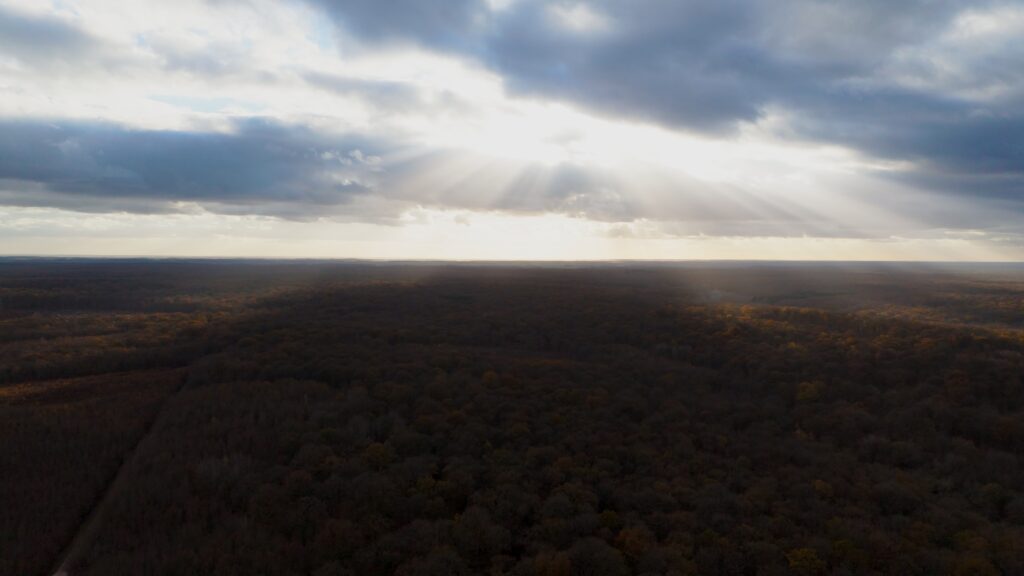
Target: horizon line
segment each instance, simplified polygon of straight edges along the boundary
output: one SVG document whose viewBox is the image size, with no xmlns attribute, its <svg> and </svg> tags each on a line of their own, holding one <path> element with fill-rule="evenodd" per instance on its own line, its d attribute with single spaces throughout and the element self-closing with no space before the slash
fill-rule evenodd
<svg viewBox="0 0 1024 576">
<path fill-rule="evenodd" d="M 405 263 L 428 264 L 547 264 L 551 265 L 566 264 L 679 264 L 730 263 L 821 264 L 886 264 L 967 265 L 974 264 L 997 265 L 1024 265 L 1024 260 L 969 260 L 831 259 L 698 258 L 664 259 L 653 258 L 597 259 L 489 259 L 425 258 L 326 257 L 280 256 L 271 257 L 218 255 L 214 256 L 180 255 L 104 255 L 70 254 L 64 255 L 0 254 L 0 261 L 53 260 L 103 260 L 114 261 L 137 260 L 168 261 L 232 261 L 255 262 L 334 263 L 400 264 Z"/>
</svg>

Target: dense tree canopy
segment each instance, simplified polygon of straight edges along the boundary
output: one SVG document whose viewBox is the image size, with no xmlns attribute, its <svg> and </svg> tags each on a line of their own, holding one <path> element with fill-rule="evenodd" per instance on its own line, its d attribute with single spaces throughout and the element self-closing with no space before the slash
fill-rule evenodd
<svg viewBox="0 0 1024 576">
<path fill-rule="evenodd" d="M 124 482 L 75 570 L 84 574 L 503 574 L 517 575 L 720 574 L 1024 574 L 1024 338 L 1020 330 L 1024 285 L 1012 279 L 868 271 L 794 271 L 723 269 L 328 268 L 296 272 L 239 270 L 233 272 L 202 275 L 192 284 L 137 290 L 150 300 L 135 307 L 79 309 L 78 337 L 123 343 L 105 352 L 55 336 L 31 374 L 23 367 L 37 337 L 12 338 L 0 355 L 12 359 L 0 408 L 12 411 L 48 390 L 78 390 L 104 411 L 92 426 L 77 424 L 87 445 L 125 451 L 145 427 L 159 403 L 161 416 L 123 469 Z M 5 322 L 26 334 L 70 332 L 65 317 L 9 310 Z M 24 527 L 13 540 L 44 558 L 38 573 L 53 565 L 56 552 Z M 167 311 L 155 303 L 170 297 L 197 301 L 190 311 Z M 53 417 L 41 409 L 21 412 L 40 431 Z M 41 498 L 63 503 L 73 495 L 39 484 Z M 97 381 L 133 394 L 92 397 Z M 21 463 L 6 481 L 16 485 L 35 481 Z M 133 286 L 134 277 L 114 276 L 114 284 Z M 64 521 L 73 524 L 90 498 Z M 91 368 L 101 356 L 114 368 Z M 37 446 L 33 458 L 54 458 Z"/>
</svg>

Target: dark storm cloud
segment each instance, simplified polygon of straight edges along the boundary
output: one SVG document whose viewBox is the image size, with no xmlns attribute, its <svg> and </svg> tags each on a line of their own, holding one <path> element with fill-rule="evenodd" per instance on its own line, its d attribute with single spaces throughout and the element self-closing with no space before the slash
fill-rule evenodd
<svg viewBox="0 0 1024 576">
<path fill-rule="evenodd" d="M 412 0 L 391 0 L 384 2 L 377 0 L 308 0 L 313 4 L 322 8 L 350 35 L 377 40 L 420 43 L 457 49 L 470 49 L 475 38 L 475 31 L 485 20 L 488 15 L 486 3 L 481 0 L 448 0 L 434 1 Z"/>
<path fill-rule="evenodd" d="M 36 64 L 47 61 L 75 61 L 81 59 L 83 55 L 93 52 L 99 45 L 99 41 L 61 19 L 28 15 L 0 6 L 0 55 L 7 55 L 29 64 Z"/>
<path fill-rule="evenodd" d="M 994 177 L 1024 176 L 1024 116 L 1008 117 L 956 117 L 943 121 L 924 122 L 896 131 L 890 131 L 886 138 L 872 143 L 892 155 L 927 161 L 938 171 Z"/>
<path fill-rule="evenodd" d="M 1024 114 L 1011 110 L 992 110 L 941 97 L 902 92 L 890 92 L 885 94 L 851 95 L 836 96 L 836 102 L 818 102 L 811 106 L 822 114 L 796 118 L 793 128 L 802 137 L 840 143 L 856 148 L 876 157 L 913 163 L 913 169 L 887 172 L 889 177 L 935 192 L 984 199 L 1024 199 Z"/>
<path fill-rule="evenodd" d="M 908 1 L 898 3 L 844 0 L 831 2 L 789 1 L 768 3 L 750 0 L 595 0 L 581 3 L 535 0 L 519 0 L 500 12 L 489 11 L 482 0 L 441 0 L 429 3 L 310 0 L 324 7 L 352 34 L 371 41 L 394 41 L 397 37 L 439 48 L 461 47 L 503 73 L 511 91 L 571 99 L 617 115 L 624 114 L 688 128 L 715 130 L 731 128 L 739 121 L 756 119 L 765 105 L 823 95 L 837 82 L 869 73 L 898 47 L 913 45 L 941 31 L 966 3 L 934 0 Z M 607 23 L 606 29 L 573 31 L 561 23 L 556 11 L 583 7 Z M 451 41 L 456 34 L 464 40 Z"/>
<path fill-rule="evenodd" d="M 667 3 L 658 7 L 642 1 L 632 6 L 603 3 L 587 4 L 593 12 L 606 18 L 608 29 L 590 33 L 567 30 L 549 8 L 555 5 L 529 1 L 515 5 L 495 23 L 486 58 L 507 77 L 507 87 L 513 92 L 556 97 L 577 101 L 603 112 L 634 117 L 701 130 L 725 129 L 739 120 L 753 120 L 757 115 L 763 96 L 745 91 L 743 70 L 755 56 L 743 40 L 722 32 L 748 29 L 750 16 L 727 1 L 701 5 Z"/>
<path fill-rule="evenodd" d="M 500 11 L 487 11 L 487 3 L 464 0 L 430 2 L 431 16 L 423 14 L 425 4 L 329 1 L 317 1 L 351 33 L 369 42 L 405 40 L 444 50 L 459 50 L 501 72 L 511 93 L 567 100 L 603 114 L 643 120 L 690 131 L 725 134 L 775 108 L 788 116 L 790 136 L 849 146 L 879 158 L 917 162 L 921 183 L 938 174 L 954 175 L 965 184 L 964 192 L 1008 197 L 1024 195 L 1024 92 L 1019 81 L 1024 65 L 1024 52 L 1010 40 L 1005 46 L 987 44 L 988 54 L 966 64 L 974 84 L 989 86 L 1004 81 L 1012 93 L 997 102 L 958 97 L 939 86 L 908 88 L 886 71 L 895 55 L 925 49 L 968 10 L 997 7 L 998 2 L 842 0 L 829 1 L 793 0 L 772 3 L 749 0 L 598 0 L 582 3 L 521 0 Z M 604 25 L 575 31 L 560 21 L 556 8 L 568 11 L 583 6 Z M 901 73 L 919 76 L 935 75 L 933 60 L 926 57 Z M 971 186 L 972 177 L 986 185 Z"/>
<path fill-rule="evenodd" d="M 360 137 L 328 138 L 307 129 L 258 120 L 240 121 L 233 133 L 214 133 L 132 130 L 112 125 L 73 123 L 52 124 L 28 121 L 6 121 L 0 124 L 0 181 L 6 181 L 7 202 L 33 205 L 33 196 L 48 195 L 62 197 L 62 202 L 43 200 L 50 205 L 80 204 L 86 209 L 99 203 L 130 210 L 163 211 L 167 202 L 182 201 L 219 204 L 255 204 L 271 202 L 303 207 L 308 214 L 317 211 L 317 206 L 342 204 L 369 189 L 363 179 L 372 177 L 372 141 Z M 20 200 L 10 196 L 21 189 Z"/>
</svg>

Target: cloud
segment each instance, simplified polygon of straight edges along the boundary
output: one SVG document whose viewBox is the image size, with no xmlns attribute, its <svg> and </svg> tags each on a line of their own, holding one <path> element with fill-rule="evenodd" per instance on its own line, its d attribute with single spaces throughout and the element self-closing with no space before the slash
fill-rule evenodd
<svg viewBox="0 0 1024 576">
<path fill-rule="evenodd" d="M 1024 29 L 1024 8 L 1012 3 L 910 0 L 905 2 L 788 0 L 768 3 L 751 0 L 597 0 L 588 2 L 520 0 L 501 10 L 487 11 L 487 3 L 464 0 L 437 3 L 449 26 L 418 13 L 422 9 L 390 3 L 348 2 L 319 2 L 345 29 L 366 41 L 394 42 L 398 38 L 477 59 L 499 73 L 511 94 L 569 101 L 606 116 L 640 120 L 723 138 L 775 111 L 790 120 L 783 132 L 792 138 L 849 146 L 873 157 L 917 163 L 922 174 L 951 174 L 970 185 L 972 174 L 992 188 L 993 179 L 1007 182 L 995 195 L 1019 196 L 1024 187 L 1024 58 L 1018 37 Z M 465 37 L 462 42 L 451 39 L 454 30 Z"/>
<path fill-rule="evenodd" d="M 76 211 L 154 213 L 209 211 L 224 215 L 268 215 L 290 220 L 333 219 L 394 224 L 418 209 L 568 216 L 600 226 L 631 222 L 654 235 L 884 237 L 894 234 L 942 234 L 956 228 L 1014 233 L 1024 212 L 1024 8 L 1006 2 L 791 0 L 768 3 L 751 0 L 454 0 L 385 2 L 329 0 L 281 3 L 264 0 L 184 0 L 179 5 L 80 0 L 74 8 L 0 9 L 0 205 L 52 207 Z"/>
<path fill-rule="evenodd" d="M 419 209 L 475 211 L 525 215 L 557 214 L 599 223 L 638 222 L 666 236 L 882 237 L 894 234 L 943 234 L 942 229 L 963 228 L 1018 233 L 1020 206 L 1002 202 L 997 209 L 991 204 L 1002 197 L 990 191 L 987 203 L 965 206 L 954 192 L 945 196 L 912 194 L 906 185 L 922 185 L 916 172 L 890 182 L 858 176 L 819 181 L 823 189 L 800 192 L 741 186 L 731 181 L 702 180 L 652 164 L 641 170 L 566 160 L 547 163 L 515 161 L 459 149 L 442 150 L 409 142 L 398 136 L 337 133 L 298 124 L 288 124 L 261 118 L 236 119 L 228 131 L 141 130 L 108 123 L 23 121 L 0 121 L 0 205 L 57 208 L 92 213 L 123 212 L 158 214 L 208 212 L 226 215 L 253 215 L 305 221 L 325 218 L 337 221 L 403 225 L 403 215 Z M 997 181 L 1000 191 L 1009 184 Z M 892 213 L 914 216 L 894 218 Z"/>
<path fill-rule="evenodd" d="M 801 225 L 792 213 L 726 185 L 714 185 L 676 175 L 661 181 L 636 182 L 620 171 L 565 161 L 548 164 L 509 162 L 467 151 L 418 148 L 396 137 L 333 134 L 304 126 L 251 118 L 236 121 L 229 132 L 143 130 L 102 123 L 23 121 L 0 121 L 0 204 L 57 208 L 90 212 L 173 213 L 199 209 L 230 215 L 266 215 L 299 220 L 323 218 L 396 224 L 401 214 L 415 207 L 531 214 L 562 214 L 594 221 L 617 222 L 645 219 L 685 218 L 709 232 L 726 226 L 758 233 Z"/>
<path fill-rule="evenodd" d="M 888 176 L 932 192 L 984 199 L 1024 199 L 1024 112 L 980 107 L 936 95 L 927 97 L 899 90 L 862 95 L 853 93 L 837 96 L 834 102 L 818 105 L 822 115 L 794 118 L 791 127 L 801 138 L 839 142 L 873 156 L 906 163 L 907 169 L 889 172 Z"/>
<path fill-rule="evenodd" d="M 91 36 L 63 18 L 36 15 L 27 13 L 22 13 L 0 5 L 0 55 L 10 57 L 27 66 L 38 66 L 44 64 L 76 62 L 94 53 L 101 47 L 102 41 Z"/>
<path fill-rule="evenodd" d="M 488 4 L 481 0 L 443 0 L 428 2 L 417 0 L 391 0 L 385 3 L 374 0 L 310 0 L 311 3 L 325 10 L 349 35 L 372 41 L 397 42 L 413 42 L 462 50 L 472 49 L 476 33 L 488 18 Z"/>
<path fill-rule="evenodd" d="M 421 92 L 411 85 L 399 82 L 382 80 L 373 80 L 340 76 L 315 72 L 311 72 L 304 75 L 305 80 L 314 86 L 344 97 L 355 97 L 366 101 L 378 108 L 389 111 L 398 111 L 423 107 L 428 105 L 422 97 Z"/>
<path fill-rule="evenodd" d="M 900 3 L 898 9 L 885 2 L 787 0 L 769 5 L 751 0 L 601 0 L 586 2 L 520 0 L 499 11 L 487 11 L 487 2 L 466 0 L 440 1 L 429 5 L 441 7 L 426 18 L 419 2 L 391 3 L 310 0 L 323 8 L 349 33 L 368 41 L 393 42 L 397 38 L 439 49 L 458 50 L 482 60 L 503 74 L 511 91 L 569 99 L 611 114 L 632 116 L 698 130 L 725 130 L 739 122 L 755 120 L 766 105 L 793 98 L 807 90 L 821 92 L 833 83 L 861 76 L 880 64 L 894 50 L 920 42 L 947 27 L 963 3 L 914 1 Z M 432 33 L 444 19 L 446 34 Z M 464 41 L 451 41 L 447 36 L 457 33 Z M 601 31 L 597 34 L 566 33 L 580 31 Z"/>
<path fill-rule="evenodd" d="M 283 124 L 266 119 L 252 118 L 235 121 L 230 132 L 143 130 L 102 123 L 22 121 L 0 121 L 0 203 L 25 206 L 47 206 L 91 212 L 118 211 L 158 213 L 188 210 L 196 206 L 224 214 L 253 214 L 305 219 L 326 216 L 380 221 L 395 217 L 413 205 L 534 213 L 557 212 L 610 220 L 634 217 L 635 206 L 607 191 L 614 176 L 567 163 L 548 167 L 516 166 L 499 179 L 486 158 L 475 158 L 460 151 L 421 150 L 412 155 L 399 153 L 409 145 L 398 139 L 327 133 L 304 126 Z M 457 171 L 468 164 L 474 167 L 466 177 L 431 179 L 432 171 Z"/>
<path fill-rule="evenodd" d="M 325 206 L 342 205 L 369 190 L 375 173 L 374 141 L 363 137 L 328 138 L 302 127 L 284 125 L 260 119 L 239 120 L 231 133 L 135 130 L 108 124 L 7 121 L 0 124 L 0 180 L 8 182 L 7 202 L 36 206 L 41 194 L 49 204 L 63 207 L 80 206 L 87 210 L 104 206 L 112 210 L 167 211 L 169 203 L 193 202 L 209 206 L 277 205 L 289 206 L 307 215 Z"/>
</svg>

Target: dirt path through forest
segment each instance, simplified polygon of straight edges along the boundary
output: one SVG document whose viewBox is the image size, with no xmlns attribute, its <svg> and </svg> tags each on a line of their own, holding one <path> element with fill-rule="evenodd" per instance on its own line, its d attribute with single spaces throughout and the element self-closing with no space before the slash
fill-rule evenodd
<svg viewBox="0 0 1024 576">
<path fill-rule="evenodd" d="M 182 372 L 181 382 L 160 404 L 154 417 L 136 443 L 127 453 L 115 475 L 89 513 L 68 545 L 61 553 L 59 563 L 53 571 L 53 576 L 70 576 L 73 568 L 82 558 L 94 539 L 102 523 L 106 511 L 122 485 L 126 482 L 127 471 L 138 458 L 139 448 L 151 435 L 163 417 L 169 402 L 184 388 L 186 373 Z"/>
</svg>

